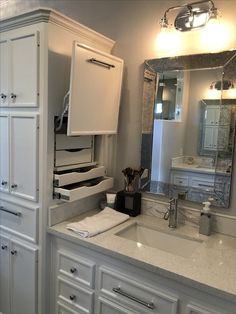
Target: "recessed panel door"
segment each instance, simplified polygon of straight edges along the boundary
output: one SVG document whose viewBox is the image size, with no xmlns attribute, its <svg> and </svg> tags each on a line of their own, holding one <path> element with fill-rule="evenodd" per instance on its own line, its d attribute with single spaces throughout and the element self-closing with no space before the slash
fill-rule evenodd
<svg viewBox="0 0 236 314">
<path fill-rule="evenodd" d="M 38 187 L 38 136 L 37 119 L 37 115 L 11 115 L 10 120 L 11 143 L 10 148 L 11 161 L 10 162 L 10 174 L 11 182 L 10 189 L 11 193 L 16 195 L 33 201 L 37 201 Z"/>
<path fill-rule="evenodd" d="M 10 69 L 10 75 L 9 98 L 9 106 L 18 107 L 34 107 L 38 105 L 38 33 L 31 34 L 19 37 L 11 38 L 10 43 L 10 61 L 9 65 Z"/>
<path fill-rule="evenodd" d="M 8 238 L 1 235 L 0 236 L 0 313 L 6 314 L 10 314 L 10 283 L 9 278 L 10 270 L 9 272 L 10 258 L 10 242 Z"/>
<path fill-rule="evenodd" d="M 9 119 L 8 115 L 0 114 L 0 190 L 3 191 L 9 191 Z"/>
<path fill-rule="evenodd" d="M 0 106 L 8 106 L 8 78 L 9 80 L 8 73 L 8 42 L 6 41 L 0 41 Z"/>
<path fill-rule="evenodd" d="M 12 239 L 11 244 L 11 307 L 11 314 L 36 314 L 37 298 L 36 280 L 37 278 L 37 250 L 32 248 L 29 246 L 24 245 Z"/>
</svg>

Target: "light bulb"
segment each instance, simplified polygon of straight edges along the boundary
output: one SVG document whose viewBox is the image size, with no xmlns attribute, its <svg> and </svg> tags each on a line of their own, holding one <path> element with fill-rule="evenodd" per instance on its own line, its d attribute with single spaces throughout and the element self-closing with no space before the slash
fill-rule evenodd
<svg viewBox="0 0 236 314">
<path fill-rule="evenodd" d="M 222 23 L 220 22 L 219 18 L 213 18 L 208 21 L 208 22 L 206 26 L 202 29 L 202 36 L 201 40 L 204 47 L 212 51 L 218 51 L 222 50 L 229 44 L 230 36 L 230 32 L 228 27 Z"/>
<path fill-rule="evenodd" d="M 180 37 L 179 33 L 175 30 L 168 28 L 164 27 L 160 30 L 162 31 L 157 35 L 156 44 L 157 49 L 161 50 L 160 51 L 164 52 L 168 55 L 176 55 L 180 48 Z"/>
<path fill-rule="evenodd" d="M 236 88 L 232 88 L 228 90 L 228 94 L 229 98 L 234 99 L 236 99 Z"/>
</svg>

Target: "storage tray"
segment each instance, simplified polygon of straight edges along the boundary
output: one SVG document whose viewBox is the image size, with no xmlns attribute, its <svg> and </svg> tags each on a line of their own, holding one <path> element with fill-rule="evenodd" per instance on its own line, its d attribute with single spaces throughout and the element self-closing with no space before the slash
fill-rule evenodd
<svg viewBox="0 0 236 314">
<path fill-rule="evenodd" d="M 105 167 L 103 166 L 98 166 L 100 167 L 88 168 L 81 168 L 77 171 L 59 174 L 54 174 L 54 185 L 55 187 L 59 187 L 71 184 L 88 180 L 96 178 L 105 176 Z"/>
<path fill-rule="evenodd" d="M 62 187 L 54 188 L 54 195 L 55 197 L 64 201 L 68 201 L 69 202 L 81 199 L 107 190 L 112 188 L 113 187 L 114 179 L 112 178 L 105 177 L 105 178 L 94 180 L 87 181 L 82 183 L 74 184 Z"/>
</svg>

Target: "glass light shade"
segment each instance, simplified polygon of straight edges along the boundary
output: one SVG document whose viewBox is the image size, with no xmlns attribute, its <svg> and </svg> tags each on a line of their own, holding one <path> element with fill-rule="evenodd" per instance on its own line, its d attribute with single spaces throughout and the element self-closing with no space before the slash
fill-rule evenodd
<svg viewBox="0 0 236 314">
<path fill-rule="evenodd" d="M 180 35 L 176 30 L 164 27 L 160 30 L 162 31 L 157 35 L 156 44 L 157 49 L 164 52 L 168 55 L 176 55 L 178 52 L 180 48 Z"/>
</svg>

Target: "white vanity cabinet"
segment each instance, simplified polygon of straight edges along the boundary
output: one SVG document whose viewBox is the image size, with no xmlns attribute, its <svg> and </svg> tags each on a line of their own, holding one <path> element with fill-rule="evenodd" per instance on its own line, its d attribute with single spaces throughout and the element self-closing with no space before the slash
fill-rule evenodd
<svg viewBox="0 0 236 314">
<path fill-rule="evenodd" d="M 38 193 L 38 118 L 37 114 L 11 113 L 9 114 L 0 114 L 0 120 L 1 124 L 0 129 L 0 167 L 1 171 L 0 178 L 0 191 L 9 192 L 13 195 L 21 197 L 33 201 L 37 201 Z"/>
<path fill-rule="evenodd" d="M 0 79 L 0 106 L 5 107 L 34 107 L 38 106 L 39 91 L 38 86 L 38 62 L 39 34 L 36 32 L 14 31 L 6 35 L 1 35 L 0 48 L 0 66 L 1 70 Z"/>
<path fill-rule="evenodd" d="M 153 313 L 158 314 L 235 314 L 235 305 L 219 297 L 203 291 L 199 288 L 195 289 L 192 285 L 184 286 L 183 279 L 179 282 L 176 276 L 175 280 L 162 276 L 159 272 L 151 271 L 136 265 L 131 261 L 125 262 L 124 258 L 119 259 L 119 256 L 113 256 L 114 252 L 110 254 L 102 253 L 102 248 L 88 248 L 52 235 L 51 239 L 53 272 L 51 275 L 51 301 L 50 314 L 82 314 L 86 313 L 99 314 L 149 314 Z M 79 300 L 79 294 L 82 295 L 81 304 Z"/>
<path fill-rule="evenodd" d="M 37 249 L 11 237 L 0 234 L 0 274 L 1 278 L 0 285 L 0 311 L 4 314 L 28 314 L 37 313 L 36 307 L 37 305 L 36 301 L 37 297 L 37 284 L 36 280 L 37 276 Z"/>
</svg>

